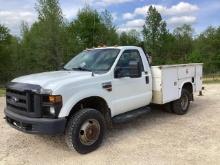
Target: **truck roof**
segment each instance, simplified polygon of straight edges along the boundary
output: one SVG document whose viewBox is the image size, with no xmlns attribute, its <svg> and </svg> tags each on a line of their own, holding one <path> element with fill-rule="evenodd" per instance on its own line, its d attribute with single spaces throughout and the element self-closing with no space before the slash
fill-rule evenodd
<svg viewBox="0 0 220 165">
<path fill-rule="evenodd" d="M 102 46 L 104 47 L 91 48 L 92 49 L 140 49 L 140 47 L 134 46 L 112 46 L 108 47 Z"/>
</svg>

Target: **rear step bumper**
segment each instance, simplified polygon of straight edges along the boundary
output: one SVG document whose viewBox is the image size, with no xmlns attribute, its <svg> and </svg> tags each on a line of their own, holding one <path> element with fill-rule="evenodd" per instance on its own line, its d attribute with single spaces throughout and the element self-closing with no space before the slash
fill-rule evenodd
<svg viewBox="0 0 220 165">
<path fill-rule="evenodd" d="M 64 118 L 53 119 L 45 118 L 32 118 L 17 114 L 5 108 L 4 112 L 6 117 L 5 118 L 8 124 L 14 128 L 18 130 L 26 133 L 39 134 L 60 134 L 64 133 L 66 123 L 66 119 Z"/>
</svg>

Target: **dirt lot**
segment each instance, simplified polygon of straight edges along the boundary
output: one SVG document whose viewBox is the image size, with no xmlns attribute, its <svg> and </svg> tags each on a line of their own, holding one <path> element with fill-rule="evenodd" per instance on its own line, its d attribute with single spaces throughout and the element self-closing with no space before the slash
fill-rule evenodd
<svg viewBox="0 0 220 165">
<path fill-rule="evenodd" d="M 5 105 L 5 99 L 0 97 L 0 128 L 1 132 L 0 139 L 0 164 L 75 164 L 134 164 L 206 164 L 220 164 L 220 85 L 210 84 L 212 85 L 205 85 L 204 96 L 200 97 L 196 96 L 195 101 L 191 105 L 189 113 L 184 116 L 179 116 L 163 112 L 160 110 L 154 110 L 141 118 L 130 123 L 117 126 L 117 128 L 110 130 L 106 136 L 103 144 L 98 150 L 86 155 L 81 155 L 68 149 L 63 141 L 63 137 L 59 136 L 54 137 L 34 135 L 25 134 L 11 128 L 7 125 L 3 119 L 3 108 Z"/>
</svg>

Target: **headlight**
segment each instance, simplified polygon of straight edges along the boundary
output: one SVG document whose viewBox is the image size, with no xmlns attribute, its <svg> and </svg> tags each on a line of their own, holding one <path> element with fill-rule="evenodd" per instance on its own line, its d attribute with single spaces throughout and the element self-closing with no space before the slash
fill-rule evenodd
<svg viewBox="0 0 220 165">
<path fill-rule="evenodd" d="M 43 117 L 54 118 L 58 117 L 60 111 L 62 107 L 62 96 L 60 95 L 43 95 L 42 104 L 42 111 Z"/>
</svg>

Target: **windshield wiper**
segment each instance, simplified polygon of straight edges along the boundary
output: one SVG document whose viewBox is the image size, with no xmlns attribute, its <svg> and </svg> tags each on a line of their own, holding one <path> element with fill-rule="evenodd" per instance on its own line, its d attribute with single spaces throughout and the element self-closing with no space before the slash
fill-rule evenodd
<svg viewBox="0 0 220 165">
<path fill-rule="evenodd" d="M 87 71 L 92 72 L 92 70 L 86 68 L 80 67 L 76 67 L 78 68 L 72 68 L 72 70 Z"/>
</svg>

